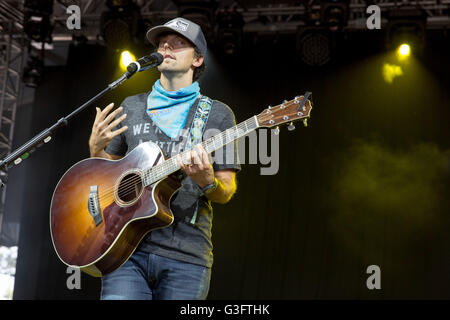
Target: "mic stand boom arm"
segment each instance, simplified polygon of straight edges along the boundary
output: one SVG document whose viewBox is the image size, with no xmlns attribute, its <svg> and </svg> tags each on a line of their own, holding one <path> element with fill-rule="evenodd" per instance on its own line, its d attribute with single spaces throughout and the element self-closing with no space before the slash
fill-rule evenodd
<svg viewBox="0 0 450 320">
<path fill-rule="evenodd" d="M 114 89 L 132 76 L 135 72 L 127 72 L 124 75 L 115 81 L 109 84 L 106 88 L 68 115 L 58 120 L 55 124 L 41 132 L 10 154 L 0 161 L 0 169 L 4 168 L 8 169 L 14 165 L 17 165 L 24 160 L 28 158 L 30 153 L 34 152 L 37 148 L 50 141 L 52 135 L 56 129 L 67 125 L 69 120 L 82 111 L 101 97 L 111 90 Z M 0 180 L 0 188 L 5 184 Z"/>
</svg>

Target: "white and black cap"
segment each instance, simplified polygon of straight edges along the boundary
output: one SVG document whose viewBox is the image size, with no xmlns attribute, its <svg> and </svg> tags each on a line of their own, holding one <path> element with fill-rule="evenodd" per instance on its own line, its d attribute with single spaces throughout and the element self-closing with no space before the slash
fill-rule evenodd
<svg viewBox="0 0 450 320">
<path fill-rule="evenodd" d="M 151 28 L 147 33 L 146 36 L 150 43 L 156 47 L 158 46 L 157 39 L 160 34 L 167 32 L 174 32 L 179 34 L 183 36 L 192 42 L 199 50 L 205 56 L 207 49 L 207 45 L 206 40 L 202 31 L 199 25 L 191 21 L 180 17 L 176 17 L 178 18 L 173 19 L 162 25 Z"/>
</svg>

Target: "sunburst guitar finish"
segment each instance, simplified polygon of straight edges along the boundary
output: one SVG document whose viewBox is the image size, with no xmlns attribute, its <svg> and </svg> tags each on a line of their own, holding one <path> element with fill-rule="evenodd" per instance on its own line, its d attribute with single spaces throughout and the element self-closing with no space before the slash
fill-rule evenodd
<svg viewBox="0 0 450 320">
<path fill-rule="evenodd" d="M 52 198 L 50 213 L 50 227 L 53 244 L 59 258 L 69 266 L 77 267 L 93 276 L 100 277 L 117 269 L 129 258 L 143 237 L 150 231 L 171 225 L 174 218 L 169 205 L 171 197 L 181 186 L 180 181 L 171 175 L 145 187 L 145 170 L 164 161 L 164 155 L 157 145 L 151 142 L 147 142 L 140 145 L 120 160 L 109 160 L 98 158 L 91 158 L 80 161 L 70 168 L 59 181 Z"/>
</svg>

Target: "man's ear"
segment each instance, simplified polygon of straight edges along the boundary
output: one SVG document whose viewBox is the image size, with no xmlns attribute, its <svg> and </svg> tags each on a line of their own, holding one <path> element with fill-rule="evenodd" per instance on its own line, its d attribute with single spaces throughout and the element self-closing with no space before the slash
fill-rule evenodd
<svg viewBox="0 0 450 320">
<path fill-rule="evenodd" d="M 202 56 L 200 56 L 196 58 L 194 56 L 193 66 L 196 67 L 200 67 L 204 61 L 204 57 Z"/>
</svg>

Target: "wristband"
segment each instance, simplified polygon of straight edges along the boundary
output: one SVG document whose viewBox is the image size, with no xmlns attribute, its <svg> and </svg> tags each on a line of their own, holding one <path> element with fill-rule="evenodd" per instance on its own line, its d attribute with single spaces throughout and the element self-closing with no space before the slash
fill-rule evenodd
<svg viewBox="0 0 450 320">
<path fill-rule="evenodd" d="M 207 195 L 215 191 L 217 188 L 219 184 L 217 178 L 214 178 L 214 182 L 206 186 L 201 189 L 204 194 Z"/>
</svg>

